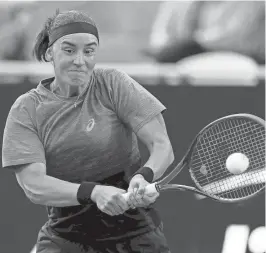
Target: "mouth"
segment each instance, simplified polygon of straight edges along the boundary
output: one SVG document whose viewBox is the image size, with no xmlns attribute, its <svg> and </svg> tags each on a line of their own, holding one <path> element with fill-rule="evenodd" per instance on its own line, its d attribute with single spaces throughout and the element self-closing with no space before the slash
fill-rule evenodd
<svg viewBox="0 0 266 253">
<path fill-rule="evenodd" d="M 69 70 L 69 72 L 78 73 L 85 73 L 83 74 L 87 73 L 85 71 L 77 70 Z"/>
</svg>

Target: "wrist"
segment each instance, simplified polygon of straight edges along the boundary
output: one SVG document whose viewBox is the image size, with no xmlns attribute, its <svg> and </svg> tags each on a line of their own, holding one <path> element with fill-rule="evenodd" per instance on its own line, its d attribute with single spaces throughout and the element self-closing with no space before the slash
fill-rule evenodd
<svg viewBox="0 0 266 253">
<path fill-rule="evenodd" d="M 146 166 L 145 166 L 143 167 L 142 167 L 133 174 L 132 178 L 137 175 L 141 175 L 147 182 L 151 183 L 153 181 L 154 177 L 154 173 L 152 169 Z"/>
<path fill-rule="evenodd" d="M 93 189 L 92 188 L 91 196 L 92 197 L 90 197 L 92 201 L 96 203 L 97 196 L 99 188 L 100 185 L 95 185 Z"/>
<path fill-rule="evenodd" d="M 78 202 L 82 205 L 86 205 L 90 203 L 92 199 L 92 193 L 97 185 L 97 183 L 93 182 L 88 182 L 84 181 L 86 182 L 82 182 L 79 187 L 77 193 L 77 198 Z"/>
</svg>

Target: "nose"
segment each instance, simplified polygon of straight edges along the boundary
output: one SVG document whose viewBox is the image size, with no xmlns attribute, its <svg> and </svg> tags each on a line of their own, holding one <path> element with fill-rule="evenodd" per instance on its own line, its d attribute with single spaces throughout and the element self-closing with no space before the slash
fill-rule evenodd
<svg viewBox="0 0 266 253">
<path fill-rule="evenodd" d="M 82 52 L 77 52 L 76 56 L 74 60 L 74 64 L 76 65 L 80 65 L 78 66 L 83 65 L 85 64 L 84 56 Z"/>
</svg>

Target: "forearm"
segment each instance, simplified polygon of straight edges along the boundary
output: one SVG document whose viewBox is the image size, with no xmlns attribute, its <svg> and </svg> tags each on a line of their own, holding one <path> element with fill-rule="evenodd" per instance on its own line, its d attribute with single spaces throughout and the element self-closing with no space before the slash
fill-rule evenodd
<svg viewBox="0 0 266 253">
<path fill-rule="evenodd" d="M 77 192 L 80 184 L 71 183 L 66 181 L 61 180 L 50 176 L 45 175 L 41 175 L 33 179 L 35 180 L 30 180 L 26 185 L 25 183 L 23 188 L 28 198 L 34 203 L 42 205 L 59 207 L 70 206 L 80 205 L 77 199 Z"/>
<path fill-rule="evenodd" d="M 164 141 L 155 142 L 151 147 L 149 151 L 150 151 L 150 155 L 148 160 L 147 161 L 144 165 L 152 169 L 154 173 L 154 179 L 152 180 L 156 180 L 162 176 L 168 167 L 172 164 L 174 160 L 174 156 L 171 144 L 168 140 L 162 140 Z"/>
</svg>

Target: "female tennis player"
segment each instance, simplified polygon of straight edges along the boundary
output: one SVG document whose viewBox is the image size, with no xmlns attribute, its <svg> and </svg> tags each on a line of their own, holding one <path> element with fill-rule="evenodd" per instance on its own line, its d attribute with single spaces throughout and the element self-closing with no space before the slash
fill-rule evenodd
<svg viewBox="0 0 266 253">
<path fill-rule="evenodd" d="M 95 59 L 99 46 L 99 35 L 95 23 L 88 15 L 78 11 L 59 12 L 47 20 L 37 38 L 34 50 L 37 60 L 51 63 L 54 68 L 54 77 L 42 80 L 37 87 L 22 95 L 15 101 L 8 115 L 3 140 L 3 166 L 14 170 L 19 184 L 29 199 L 34 203 L 47 206 L 48 220 L 40 230 L 37 241 L 37 252 L 48 253 L 105 253 L 126 253 L 135 252 L 165 253 L 170 252 L 162 229 L 162 222 L 152 204 L 158 197 L 157 193 L 147 196 L 144 187 L 161 176 L 174 159 L 172 148 L 167 133 L 162 113 L 167 108 L 139 84 L 123 72 L 113 69 L 95 68 Z M 137 138 L 146 145 L 150 153 L 148 160 L 142 165 Z M 128 203 L 121 195 L 130 191 L 130 197 Z"/>
</svg>

